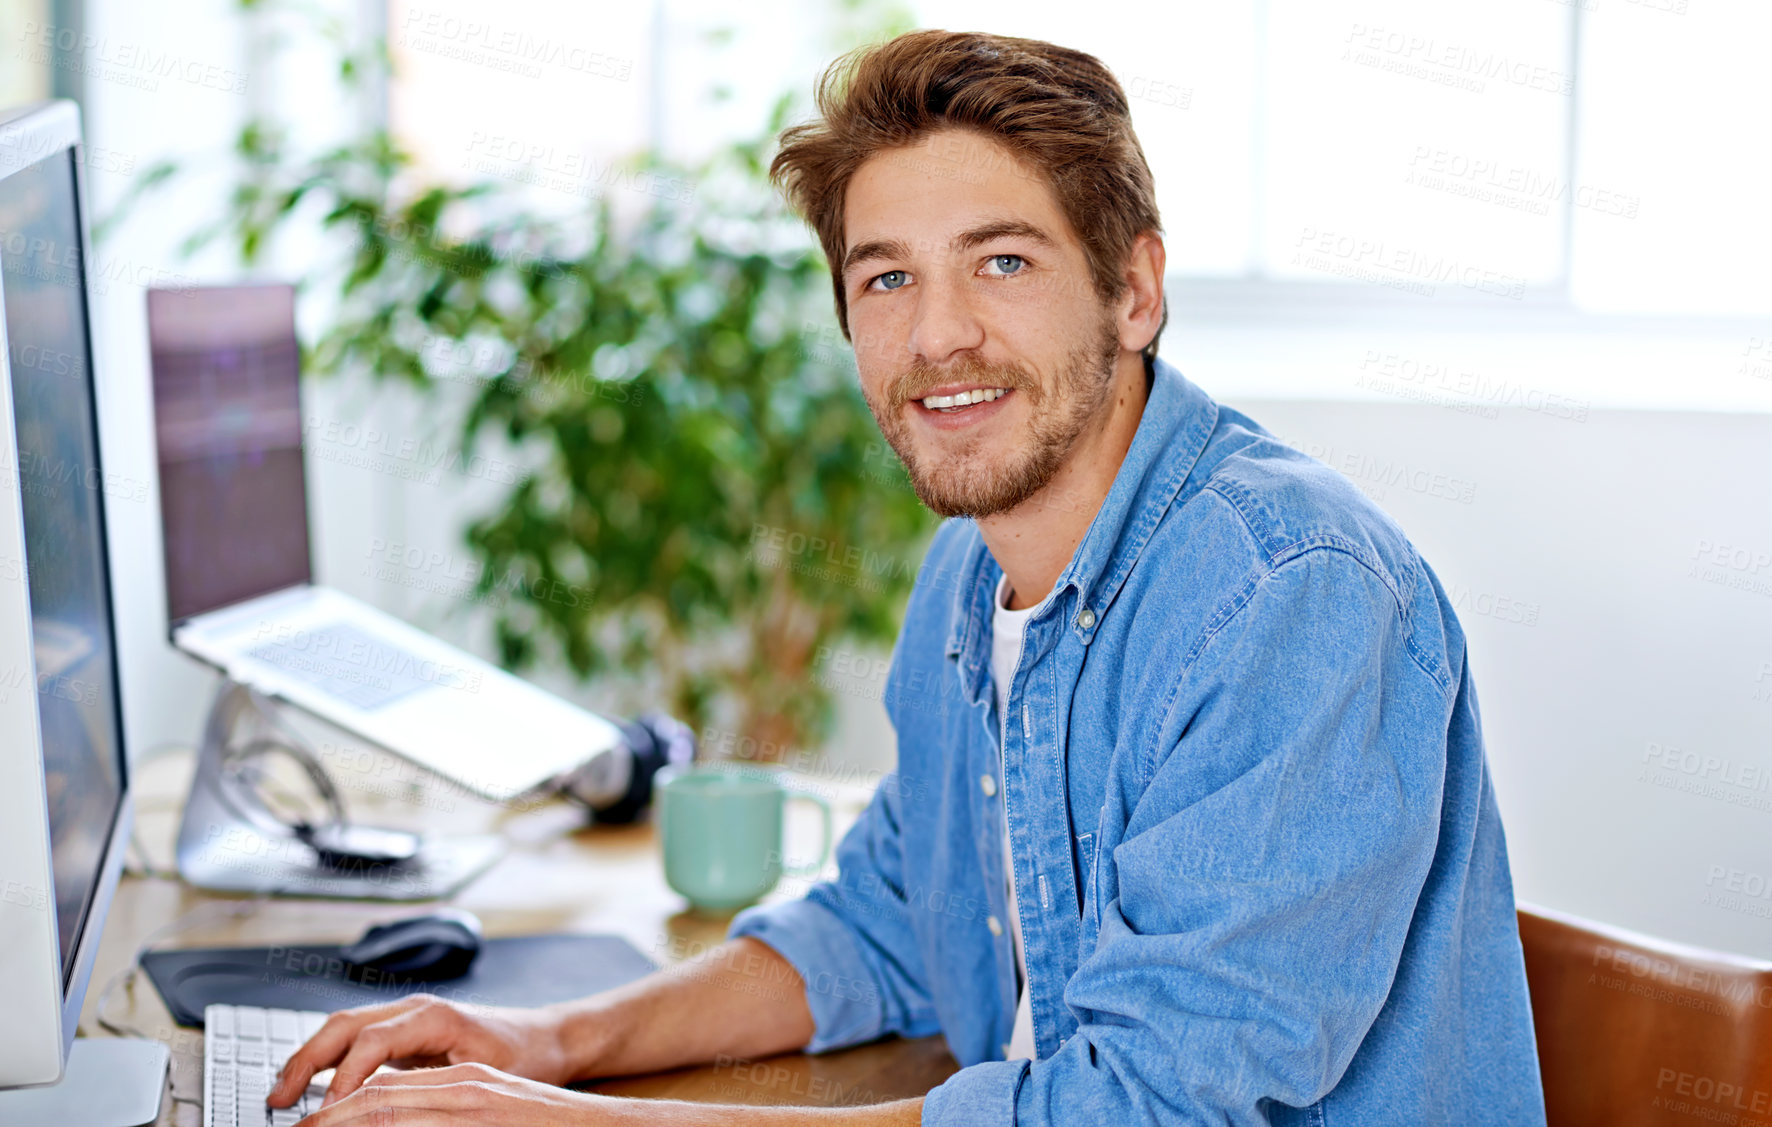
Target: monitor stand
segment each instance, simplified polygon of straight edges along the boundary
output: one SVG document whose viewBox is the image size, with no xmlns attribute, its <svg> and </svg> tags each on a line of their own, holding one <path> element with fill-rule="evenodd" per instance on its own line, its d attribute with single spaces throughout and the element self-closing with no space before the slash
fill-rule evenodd
<svg viewBox="0 0 1772 1127">
<path fill-rule="evenodd" d="M 225 680 L 211 705 L 175 852 L 181 877 L 192 886 L 222 892 L 402 901 L 425 900 L 446 897 L 488 868 L 505 853 L 505 840 L 497 834 L 424 835 L 417 854 L 407 861 L 365 863 L 349 866 L 325 862 L 317 851 L 269 817 L 248 817 L 255 799 L 230 772 L 227 751 L 244 732 L 250 736 L 276 732 L 280 741 L 308 758 L 308 771 L 325 773 L 316 756 L 275 722 L 276 702 L 246 686 Z"/>
<path fill-rule="evenodd" d="M 159 1117 L 169 1060 L 168 1049 L 158 1042 L 123 1038 L 75 1039 L 72 1045 L 62 1081 L 52 1086 L 0 1091 L 0 1124 L 41 1125 L 48 1127 L 145 1127 Z"/>
</svg>

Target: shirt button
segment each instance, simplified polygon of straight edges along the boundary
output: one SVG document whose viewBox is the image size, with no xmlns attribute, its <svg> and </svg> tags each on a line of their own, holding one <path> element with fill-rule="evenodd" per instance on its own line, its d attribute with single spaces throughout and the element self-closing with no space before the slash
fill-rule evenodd
<svg viewBox="0 0 1772 1127">
<path fill-rule="evenodd" d="M 987 773 L 980 776 L 980 783 L 981 789 L 986 797 L 993 797 L 996 793 L 996 783 L 994 777 Z"/>
<path fill-rule="evenodd" d="M 1078 625 L 1086 630 L 1090 629 L 1095 625 L 1096 619 L 1096 615 L 1091 609 L 1085 608 L 1078 616 L 1077 621 Z"/>
<path fill-rule="evenodd" d="M 1001 937 L 1003 933 L 1003 928 L 1001 923 L 996 916 L 992 915 L 987 918 L 987 926 L 991 932 L 995 937 Z"/>
</svg>

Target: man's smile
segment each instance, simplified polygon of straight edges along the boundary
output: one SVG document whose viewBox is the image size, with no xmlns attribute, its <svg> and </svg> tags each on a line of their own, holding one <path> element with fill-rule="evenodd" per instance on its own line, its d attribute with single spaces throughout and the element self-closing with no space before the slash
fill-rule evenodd
<svg viewBox="0 0 1772 1127">
<path fill-rule="evenodd" d="M 943 431 L 957 430 L 977 425 L 999 414 L 1015 394 L 1014 389 L 996 388 L 976 388 L 969 391 L 946 394 L 933 394 L 920 400 L 910 400 L 906 407 L 927 425 Z"/>
</svg>

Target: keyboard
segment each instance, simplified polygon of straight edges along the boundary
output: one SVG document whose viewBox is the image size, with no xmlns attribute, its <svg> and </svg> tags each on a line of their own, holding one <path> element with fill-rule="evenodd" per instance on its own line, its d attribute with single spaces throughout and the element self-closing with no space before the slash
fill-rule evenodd
<svg viewBox="0 0 1772 1127">
<path fill-rule="evenodd" d="M 269 1110 L 264 1102 L 283 1063 L 323 1024 L 328 1013 L 213 1004 L 205 1006 L 204 1067 L 204 1127 L 291 1127 L 303 1117 L 319 1109 L 325 1086 L 312 1083 L 300 1101 L 288 1109 Z"/>
<path fill-rule="evenodd" d="M 375 711 L 411 694 L 441 684 L 453 684 L 461 675 L 460 671 L 448 671 L 346 621 L 295 631 L 291 639 L 270 641 L 247 651 L 250 657 L 262 661 L 360 711 Z"/>
</svg>

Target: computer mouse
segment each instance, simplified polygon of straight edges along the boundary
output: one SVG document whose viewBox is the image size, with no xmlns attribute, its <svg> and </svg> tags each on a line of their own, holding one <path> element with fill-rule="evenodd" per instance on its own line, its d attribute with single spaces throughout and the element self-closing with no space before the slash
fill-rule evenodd
<svg viewBox="0 0 1772 1127">
<path fill-rule="evenodd" d="M 470 913 L 459 909 L 443 908 L 429 914 L 397 920 L 369 928 L 359 940 L 339 951 L 341 958 L 354 967 L 373 969 L 387 974 L 422 980 L 436 980 L 458 977 L 466 972 L 481 948 L 482 932 L 480 921 Z"/>
</svg>

